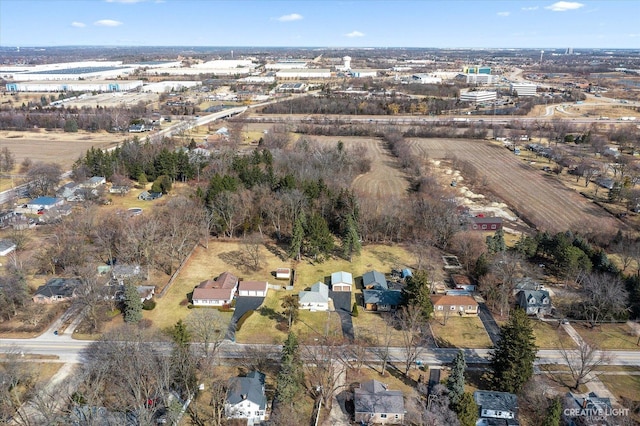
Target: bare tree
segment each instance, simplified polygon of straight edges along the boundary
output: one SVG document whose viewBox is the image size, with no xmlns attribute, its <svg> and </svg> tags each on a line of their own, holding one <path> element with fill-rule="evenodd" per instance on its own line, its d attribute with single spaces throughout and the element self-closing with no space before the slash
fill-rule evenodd
<svg viewBox="0 0 640 426">
<path fill-rule="evenodd" d="M 471 271 L 479 256 L 486 251 L 486 245 L 485 241 L 480 233 L 473 231 L 467 231 L 463 232 L 459 232 L 452 238 L 451 249 L 459 258 L 466 271 Z"/>
<path fill-rule="evenodd" d="M 585 384 L 597 379 L 596 370 L 603 365 L 608 365 L 610 359 L 606 353 L 600 350 L 594 345 L 590 345 L 581 339 L 576 349 L 569 349 L 562 346 L 560 351 L 562 358 L 569 369 L 570 374 L 573 380 L 573 384 L 569 387 L 573 390 L 577 390 L 581 384 Z"/>
<path fill-rule="evenodd" d="M 259 233 L 253 233 L 243 237 L 242 242 L 243 250 L 248 259 L 250 267 L 255 271 L 259 270 L 262 260 L 261 248 L 263 245 L 264 241 L 262 237 Z"/>
<path fill-rule="evenodd" d="M 202 343 L 203 356 L 207 358 L 215 356 L 219 347 L 222 343 L 225 337 L 227 321 L 223 318 L 218 310 L 212 309 L 199 309 L 191 312 L 186 319 L 187 328 L 195 340 Z"/>
<path fill-rule="evenodd" d="M 203 401 L 199 398 L 194 398 L 188 409 L 188 413 L 193 424 L 197 426 L 221 426 L 227 423 L 224 408 L 227 391 L 227 382 L 220 380 L 216 377 L 206 377 L 204 385 L 209 397 Z"/>
<path fill-rule="evenodd" d="M 592 273 L 587 275 L 580 281 L 583 298 L 580 307 L 582 312 L 592 325 L 596 325 L 603 320 L 608 319 L 614 319 L 627 310 L 628 298 L 628 293 L 625 288 L 624 284 L 619 277 L 606 274 L 596 273 Z"/>
<path fill-rule="evenodd" d="M 396 324 L 400 331 L 402 337 L 403 347 L 405 352 L 404 371 L 405 376 L 408 376 L 410 370 L 420 356 L 422 347 L 423 339 L 422 331 L 425 324 L 423 313 L 419 306 L 415 304 L 409 304 L 396 313 Z"/>
<path fill-rule="evenodd" d="M 343 349 L 340 341 L 333 341 L 329 339 L 323 339 L 319 344 L 312 346 L 306 347 L 306 353 L 305 374 L 308 384 L 308 389 L 312 396 L 320 399 L 325 407 L 330 410 L 333 398 L 343 385 L 346 366 L 342 361 Z"/>
<path fill-rule="evenodd" d="M 29 191 L 31 196 L 35 196 L 50 195 L 59 183 L 61 179 L 62 170 L 59 164 L 55 163 L 50 163 L 38 162 L 29 168 L 27 175 L 27 179 L 29 186 Z"/>
</svg>

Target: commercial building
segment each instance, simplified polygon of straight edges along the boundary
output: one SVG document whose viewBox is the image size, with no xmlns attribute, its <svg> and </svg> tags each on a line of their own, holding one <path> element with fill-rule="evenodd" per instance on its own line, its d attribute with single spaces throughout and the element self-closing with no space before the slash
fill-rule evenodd
<svg viewBox="0 0 640 426">
<path fill-rule="evenodd" d="M 281 61 L 264 65 L 266 70 L 273 70 L 294 69 L 303 69 L 307 68 L 307 61 Z"/>
<path fill-rule="evenodd" d="M 202 85 L 202 81 L 163 81 L 161 82 L 145 84 L 142 88 L 142 92 L 163 93 L 180 91 L 184 89 L 196 87 Z"/>
<path fill-rule="evenodd" d="M 331 71 L 328 69 L 291 69 L 289 70 L 280 70 L 276 72 L 276 77 L 280 79 L 312 79 L 317 78 L 322 79 L 331 77 Z"/>
<path fill-rule="evenodd" d="M 134 90 L 143 86 L 142 80 L 61 80 L 59 81 L 27 81 L 6 83 L 6 90 L 9 92 L 121 92 Z"/>
<path fill-rule="evenodd" d="M 499 77 L 495 75 L 487 74 L 481 74 L 472 73 L 468 74 L 464 74 L 467 83 L 472 84 L 494 84 L 499 81 Z"/>
<path fill-rule="evenodd" d="M 510 86 L 511 91 L 516 95 L 520 97 L 529 96 L 536 96 L 537 89 L 537 85 L 528 83 L 512 83 Z"/>
<path fill-rule="evenodd" d="M 470 92 L 460 93 L 460 101 L 473 102 L 471 103 L 488 102 L 493 101 L 497 99 L 497 92 L 493 91 L 468 91 Z"/>
<path fill-rule="evenodd" d="M 491 68 L 486 66 L 465 66 L 462 71 L 466 74 L 487 74 L 485 75 L 491 74 Z"/>
<path fill-rule="evenodd" d="M 411 83 L 428 84 L 439 84 L 442 82 L 442 78 L 437 76 L 433 74 L 425 74 L 421 73 L 423 74 L 413 74 L 410 81 Z"/>
<path fill-rule="evenodd" d="M 352 70 L 348 73 L 354 78 L 358 78 L 375 77 L 377 76 L 378 72 L 377 70 L 367 69 L 362 69 L 358 70 Z"/>
</svg>

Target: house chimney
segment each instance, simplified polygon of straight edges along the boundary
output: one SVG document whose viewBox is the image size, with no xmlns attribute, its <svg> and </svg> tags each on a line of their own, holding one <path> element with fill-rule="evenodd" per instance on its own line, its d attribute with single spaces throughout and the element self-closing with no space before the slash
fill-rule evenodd
<svg viewBox="0 0 640 426">
<path fill-rule="evenodd" d="M 588 402 L 587 398 L 584 398 L 583 401 L 582 408 L 585 409 L 587 408 L 587 404 Z"/>
<path fill-rule="evenodd" d="M 246 400 L 247 399 L 247 395 L 245 394 L 241 394 L 241 398 L 242 400 Z"/>
</svg>

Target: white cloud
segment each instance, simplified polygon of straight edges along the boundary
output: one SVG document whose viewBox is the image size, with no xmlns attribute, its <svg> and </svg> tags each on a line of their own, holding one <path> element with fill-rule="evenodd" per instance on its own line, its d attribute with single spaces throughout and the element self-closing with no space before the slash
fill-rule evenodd
<svg viewBox="0 0 640 426">
<path fill-rule="evenodd" d="M 286 15 L 280 16 L 280 17 L 276 19 L 281 22 L 288 22 L 302 20 L 303 16 L 297 13 L 293 13 Z"/>
<path fill-rule="evenodd" d="M 571 10 L 575 10 L 580 8 L 584 6 L 584 4 L 576 2 L 560 1 L 545 7 L 545 9 L 560 12 Z"/>
<path fill-rule="evenodd" d="M 80 22 L 75 21 L 71 23 L 71 26 L 78 28 L 82 28 L 87 26 L 85 25 L 87 24 Z"/>
<path fill-rule="evenodd" d="M 538 10 L 539 7 L 537 6 L 534 6 L 530 7 L 523 7 L 522 10 L 525 11 L 533 11 Z"/>
<path fill-rule="evenodd" d="M 498 12 L 497 15 L 502 17 L 506 17 L 510 15 L 510 12 L 506 11 L 504 12 Z"/>
<path fill-rule="evenodd" d="M 116 27 L 122 25 L 123 23 L 119 21 L 108 19 L 102 19 L 104 20 L 99 20 L 94 22 L 94 25 L 97 26 L 112 27 Z"/>
<path fill-rule="evenodd" d="M 344 35 L 347 37 L 354 38 L 359 37 L 363 37 L 365 34 L 359 31 L 355 30 L 353 31 Z"/>
</svg>

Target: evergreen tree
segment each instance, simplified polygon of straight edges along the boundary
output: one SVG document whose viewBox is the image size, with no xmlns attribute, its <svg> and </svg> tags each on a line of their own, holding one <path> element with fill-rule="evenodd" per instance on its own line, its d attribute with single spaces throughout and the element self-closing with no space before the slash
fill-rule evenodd
<svg viewBox="0 0 640 426">
<path fill-rule="evenodd" d="M 352 316 L 354 317 L 358 317 L 359 313 L 358 305 L 355 301 L 352 307 Z"/>
<path fill-rule="evenodd" d="M 419 307 L 422 313 L 422 317 L 426 321 L 430 320 L 433 310 L 433 306 L 430 298 L 431 288 L 430 290 L 431 284 L 429 278 L 428 272 L 422 270 L 418 270 L 413 273 L 413 275 L 407 278 L 404 290 L 404 297 L 407 303 L 411 305 L 415 305 Z"/>
<path fill-rule="evenodd" d="M 188 347 L 191 341 L 191 336 L 187 328 L 186 323 L 185 325 L 181 318 L 174 326 L 171 332 L 171 336 L 174 341 L 178 347 L 183 348 Z"/>
<path fill-rule="evenodd" d="M 171 358 L 173 370 L 173 386 L 182 391 L 183 394 L 188 395 L 192 393 L 197 383 L 196 368 L 196 362 L 190 349 L 191 335 L 181 318 L 174 326 L 170 333 L 175 345 L 172 351 Z"/>
<path fill-rule="evenodd" d="M 303 390 L 303 382 L 304 378 L 301 358 L 299 352 L 299 346 L 297 336 L 290 331 L 283 345 L 280 371 L 277 377 L 277 383 L 276 398 L 280 403 L 291 404 L 300 397 Z"/>
<path fill-rule="evenodd" d="M 137 176 L 137 180 L 140 185 L 143 186 L 147 185 L 148 181 L 148 179 L 145 173 L 143 172 L 142 172 Z"/>
<path fill-rule="evenodd" d="M 125 285 L 124 300 L 124 321 L 128 323 L 135 323 L 139 322 L 142 318 L 142 304 L 140 300 L 140 296 L 136 287 L 132 284 L 128 283 Z"/>
<path fill-rule="evenodd" d="M 78 124 L 76 120 L 72 118 L 65 120 L 64 128 L 64 132 L 78 132 Z"/>
<path fill-rule="evenodd" d="M 330 231 L 326 221 L 320 214 L 313 214 L 307 222 L 307 226 L 305 231 L 307 247 L 310 255 L 314 257 L 317 261 L 319 254 L 330 254 L 334 247 L 334 238 Z"/>
<path fill-rule="evenodd" d="M 454 406 L 458 404 L 464 392 L 464 387 L 465 381 L 464 374 L 466 367 L 466 363 L 463 351 L 459 350 L 453 361 L 453 365 L 448 378 L 446 386 L 449 391 L 449 397 L 451 402 Z"/>
<path fill-rule="evenodd" d="M 287 317 L 288 321 L 288 329 L 290 330 L 292 325 L 296 322 L 299 316 L 299 309 L 298 300 L 296 296 L 292 295 L 288 295 L 283 298 L 281 306 L 284 310 L 283 314 Z"/>
<path fill-rule="evenodd" d="M 551 404 L 548 409 L 547 414 L 543 422 L 543 426 L 558 426 L 561 424 L 562 408 L 562 404 L 560 398 L 556 397 Z"/>
<path fill-rule="evenodd" d="M 504 229 L 498 229 L 493 236 L 486 236 L 486 242 L 488 249 L 489 253 L 497 253 L 502 252 L 506 250 L 506 244 L 504 238 Z"/>
<path fill-rule="evenodd" d="M 355 222 L 352 216 L 349 216 L 347 219 L 346 229 L 343 238 L 342 243 L 343 255 L 351 262 L 354 254 L 359 256 L 361 251 L 361 246 L 360 239 Z"/>
<path fill-rule="evenodd" d="M 461 426 L 475 426 L 478 418 L 478 407 L 474 400 L 473 395 L 469 392 L 464 392 L 461 396 L 457 404 L 455 404 L 453 408 L 457 415 Z"/>
<path fill-rule="evenodd" d="M 492 372 L 493 385 L 496 390 L 513 393 L 518 393 L 533 374 L 533 364 L 535 360 L 537 348 L 535 344 L 535 339 L 530 321 L 523 309 L 517 309 L 512 311 L 507 323 L 500 327 L 500 337 L 490 357 L 490 368 Z"/>
</svg>

